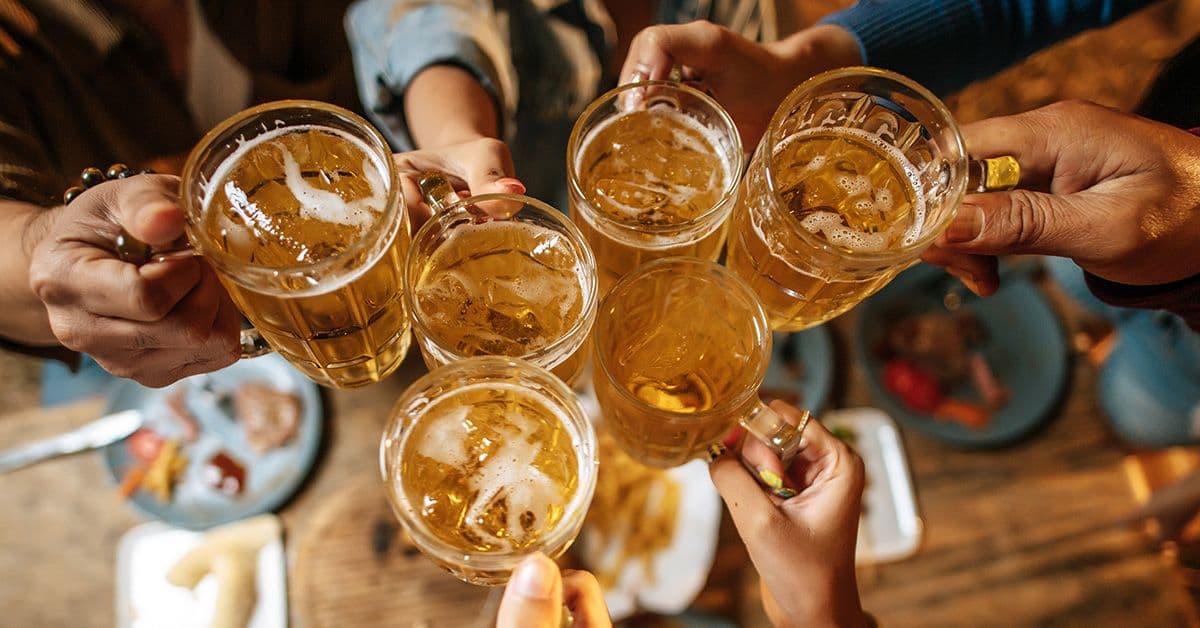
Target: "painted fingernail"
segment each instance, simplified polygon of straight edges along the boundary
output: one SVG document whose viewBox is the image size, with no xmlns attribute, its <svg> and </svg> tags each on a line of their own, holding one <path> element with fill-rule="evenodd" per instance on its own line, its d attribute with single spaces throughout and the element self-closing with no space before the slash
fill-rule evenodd
<svg viewBox="0 0 1200 628">
<path fill-rule="evenodd" d="M 517 179 L 509 177 L 497 179 L 496 183 L 512 194 L 524 194 L 527 189 L 523 183 Z"/>
<path fill-rule="evenodd" d="M 946 241 L 952 243 L 965 243 L 976 239 L 982 232 L 984 220 L 983 210 L 977 205 L 965 203 L 960 206 L 957 215 L 949 225 L 944 234 Z"/>
<path fill-rule="evenodd" d="M 511 580 L 511 586 L 517 594 L 527 599 L 536 600 L 542 600 L 549 599 L 554 585 L 554 567 L 548 558 L 540 555 L 535 555 L 524 560 L 517 568 Z"/>
<path fill-rule="evenodd" d="M 710 463 L 714 462 L 722 456 L 728 448 L 722 444 L 714 444 L 709 446 L 707 450 L 708 460 Z"/>
<path fill-rule="evenodd" d="M 797 492 L 793 489 L 786 487 L 781 487 L 772 491 L 774 495 L 783 499 L 789 499 L 796 496 Z"/>
<path fill-rule="evenodd" d="M 763 484 L 769 488 L 776 490 L 783 488 L 783 480 L 781 476 L 774 472 L 768 469 L 758 469 L 758 477 Z"/>
</svg>

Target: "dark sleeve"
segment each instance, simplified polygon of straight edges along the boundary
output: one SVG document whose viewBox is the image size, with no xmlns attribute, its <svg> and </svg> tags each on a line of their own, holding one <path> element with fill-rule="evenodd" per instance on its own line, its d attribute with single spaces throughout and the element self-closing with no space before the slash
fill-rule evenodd
<svg viewBox="0 0 1200 628">
<path fill-rule="evenodd" d="M 1171 283 L 1149 286 L 1137 286 L 1115 283 L 1085 272 L 1085 277 L 1089 290 L 1102 301 L 1113 306 L 1146 309 L 1160 309 L 1169 311 L 1181 317 L 1193 330 L 1200 331 L 1200 274 Z"/>
<path fill-rule="evenodd" d="M 1154 0 L 861 0 L 854 6 L 826 17 L 822 22 L 836 24 L 850 31 L 858 40 L 865 64 L 894 70 L 910 77 L 937 93 L 943 94 L 959 89 L 974 80 L 986 77 L 1051 44 L 1086 30 L 1112 23 L 1140 8 L 1152 4 Z"/>
<path fill-rule="evenodd" d="M 0 91 L 0 198 L 27 202 L 45 206 L 56 205 L 58 195 L 62 194 L 61 179 L 34 133 L 36 118 L 31 111 L 21 74 L 12 59 L 0 55 L 0 85 L 4 86 Z"/>
</svg>

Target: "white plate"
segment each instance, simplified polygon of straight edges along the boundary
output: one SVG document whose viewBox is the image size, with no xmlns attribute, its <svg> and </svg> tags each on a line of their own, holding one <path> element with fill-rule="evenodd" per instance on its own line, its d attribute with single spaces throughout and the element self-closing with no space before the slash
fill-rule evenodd
<svg viewBox="0 0 1200 628">
<path fill-rule="evenodd" d="M 620 621 L 640 611 L 647 611 L 668 615 L 681 613 L 688 608 L 703 588 L 715 558 L 722 513 L 722 501 L 710 479 L 707 462 L 696 460 L 669 470 L 668 474 L 680 485 L 680 500 L 671 544 L 652 559 L 653 580 L 645 578 L 641 560 L 628 561 L 613 588 L 605 591 L 605 601 L 613 622 Z M 591 374 L 587 371 L 576 388 L 576 393 L 588 415 L 596 422 L 601 415 L 591 384 Z M 580 536 L 582 551 L 588 564 L 603 564 L 609 558 L 595 555 L 595 540 L 586 526 Z M 618 543 L 611 543 L 607 553 L 619 552 Z"/>
<path fill-rule="evenodd" d="M 133 528 L 123 536 L 119 545 L 117 560 L 116 622 L 117 628 L 207 628 L 211 623 L 216 597 L 217 582 L 210 573 L 192 590 L 174 586 L 166 580 L 167 573 L 184 554 L 199 544 L 203 534 L 173 527 L 161 522 L 149 522 Z M 257 570 L 257 604 L 248 628 L 284 628 L 288 621 L 285 559 L 282 540 L 278 536 L 259 551 Z"/>
<path fill-rule="evenodd" d="M 902 441 L 896 423 L 883 411 L 873 408 L 855 408 L 829 412 L 820 420 L 827 428 L 842 427 L 856 433 L 855 448 L 864 461 L 867 482 L 863 497 L 864 514 L 859 525 L 856 559 L 856 564 L 871 564 L 896 561 L 912 556 L 919 549 L 924 525 L 918 514 L 913 485 Z"/>
</svg>

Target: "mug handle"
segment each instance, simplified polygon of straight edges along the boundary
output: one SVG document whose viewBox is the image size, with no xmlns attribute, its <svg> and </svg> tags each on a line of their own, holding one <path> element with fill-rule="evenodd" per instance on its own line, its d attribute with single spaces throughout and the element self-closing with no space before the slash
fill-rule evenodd
<svg viewBox="0 0 1200 628">
<path fill-rule="evenodd" d="M 784 469 L 788 468 L 801 447 L 803 434 L 811 418 L 811 412 L 803 409 L 799 424 L 793 425 L 782 416 L 760 401 L 739 421 L 748 433 L 768 447 L 780 461 Z M 776 490 L 781 487 L 770 485 L 764 477 L 757 473 L 751 473 L 767 488 Z M 755 470 L 743 458 L 743 462 L 751 471 Z M 721 444 L 713 447 L 721 448 Z"/>
<path fill-rule="evenodd" d="M 200 256 L 199 252 L 184 238 L 163 250 L 155 250 L 150 246 L 134 237 L 122 228 L 115 240 L 116 256 L 123 261 L 140 266 L 152 262 L 156 262 L 187 257 Z M 251 327 L 241 330 L 239 339 L 241 350 L 240 359 L 258 357 L 273 351 L 257 329 Z"/>
<path fill-rule="evenodd" d="M 444 173 L 434 170 L 429 170 L 421 173 L 418 179 L 418 185 L 423 199 L 435 213 L 443 211 L 460 198 Z"/>
<path fill-rule="evenodd" d="M 1017 160 L 1011 156 L 968 160 L 968 174 L 967 193 L 979 193 L 1011 190 L 1018 185 L 1020 177 L 1020 166 Z"/>
</svg>

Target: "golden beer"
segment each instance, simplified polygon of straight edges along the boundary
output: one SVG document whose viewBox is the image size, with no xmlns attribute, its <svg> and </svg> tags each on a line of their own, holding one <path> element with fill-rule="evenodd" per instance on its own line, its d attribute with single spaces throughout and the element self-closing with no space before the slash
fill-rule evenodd
<svg viewBox="0 0 1200 628">
<path fill-rule="evenodd" d="M 484 195 L 471 198 L 468 203 L 510 201 L 522 209 L 505 218 L 492 218 L 481 222 L 465 202 L 441 211 L 420 230 L 408 262 L 408 280 L 416 331 L 427 365 L 431 368 L 462 358 L 485 355 L 520 357 L 550 370 L 568 384 L 577 380 L 586 359 L 586 342 L 595 314 L 597 299 L 594 260 L 582 236 L 561 213 L 531 198 L 507 195 Z"/>
<path fill-rule="evenodd" d="M 766 308 L 772 329 L 790 331 L 805 329 L 840 315 L 886 284 L 893 276 L 913 263 L 950 222 L 967 187 L 970 170 L 982 163 L 968 160 L 958 127 L 943 103 L 925 89 L 902 76 L 874 68 L 844 68 L 813 77 L 795 89 L 778 108 L 743 180 L 740 203 L 731 220 L 726 264 L 752 287 Z M 990 180 L 977 191 L 1015 185 L 1015 181 Z"/>
<path fill-rule="evenodd" d="M 770 358 L 771 336 L 764 312 L 749 288 L 727 269 L 707 261 L 690 258 L 668 258 L 645 265 L 618 283 L 604 300 L 598 316 L 594 339 L 595 362 L 594 377 L 595 391 L 611 435 L 633 459 L 650 466 L 671 467 L 708 454 L 739 419 L 753 433 L 795 446 L 787 426 L 758 400 L 757 393 Z"/>
<path fill-rule="evenodd" d="M 596 448 L 594 432 L 569 389 L 547 372 L 524 362 L 494 357 L 469 358 L 431 372 L 412 386 L 397 404 L 381 445 L 382 475 L 394 508 L 418 547 L 432 559 L 466 581 L 489 585 L 502 582 L 524 556 L 540 551 L 554 557 L 565 551 L 577 534 L 595 486 Z"/>
<path fill-rule="evenodd" d="M 568 153 L 572 216 L 595 253 L 602 294 L 626 273 L 648 261 L 668 256 L 687 256 L 716 260 L 724 243 L 724 224 L 733 203 L 736 177 L 742 166 L 741 140 L 727 113 L 708 97 L 688 87 L 672 83 L 647 83 L 623 86 L 601 97 L 581 116 L 572 133 Z M 647 94 L 645 107 L 627 110 L 624 105 L 632 91 Z"/>
<path fill-rule="evenodd" d="M 357 116 L 329 105 L 288 100 L 248 110 L 221 124 L 191 154 L 184 175 L 184 196 L 193 244 L 212 262 L 231 297 L 266 342 L 314 381 L 344 389 L 377 381 L 395 369 L 407 352 L 409 320 L 402 294 L 401 264 L 409 246 L 407 219 L 395 186 L 390 155 L 381 137 Z"/>
</svg>

